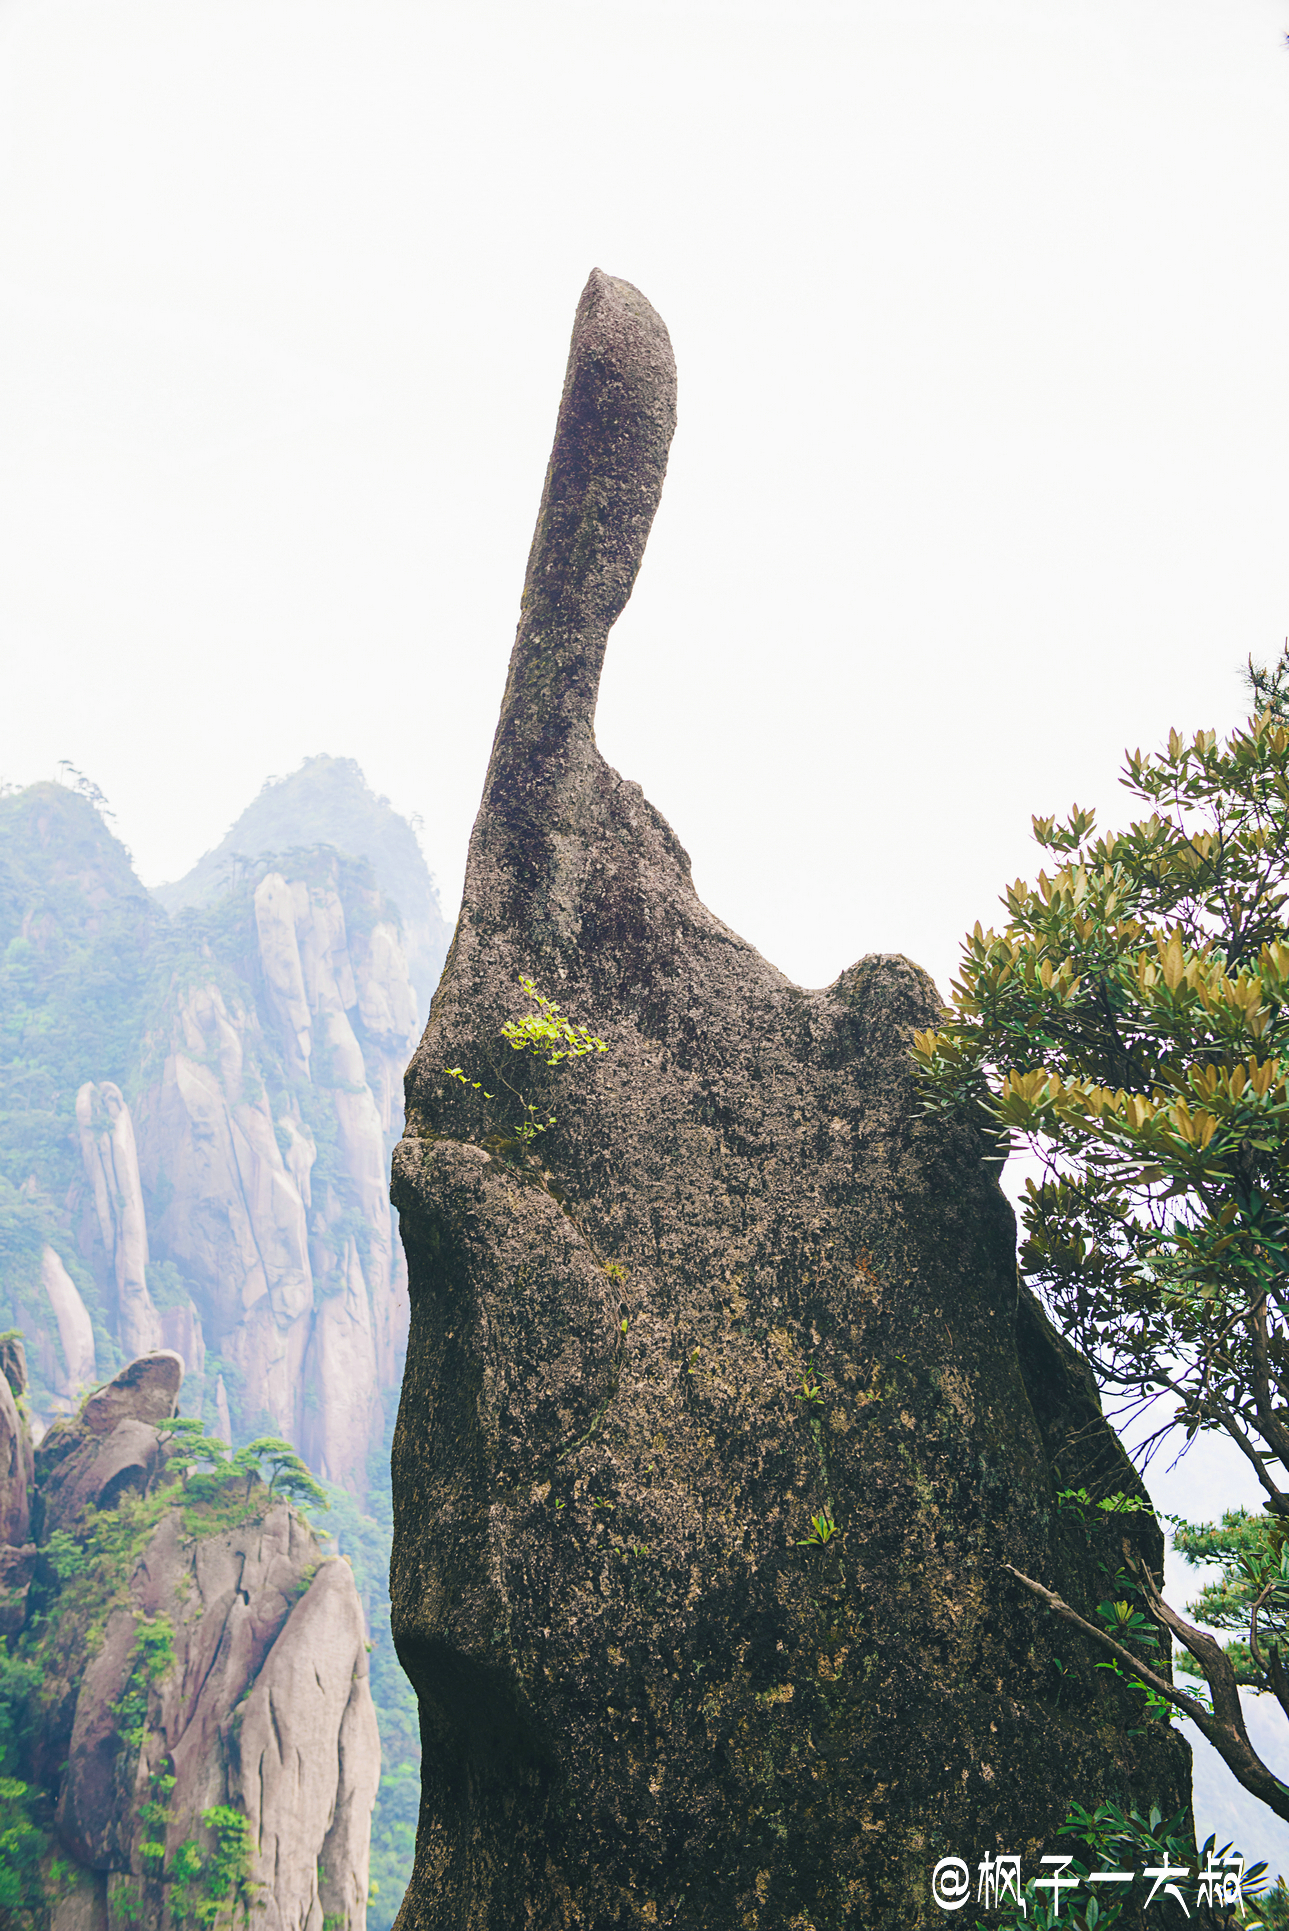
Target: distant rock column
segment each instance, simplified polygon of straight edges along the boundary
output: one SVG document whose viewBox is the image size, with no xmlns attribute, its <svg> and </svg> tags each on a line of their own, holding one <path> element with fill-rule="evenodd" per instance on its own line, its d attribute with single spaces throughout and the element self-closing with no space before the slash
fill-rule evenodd
<svg viewBox="0 0 1289 1931">
<path fill-rule="evenodd" d="M 392 1229 L 388 1207 L 388 1162 L 376 1102 L 365 1078 L 363 1055 L 346 1013 L 334 1011 L 322 1015 L 338 1083 L 333 1094 L 340 1145 L 348 1181 L 368 1228 L 368 1248 L 364 1268 L 377 1332 L 383 1343 L 391 1328 Z M 392 1359 L 388 1365 L 388 1378 L 392 1378 Z"/>
<path fill-rule="evenodd" d="M 146 1353 L 161 1345 L 161 1325 L 146 1284 L 148 1242 L 134 1133 L 129 1110 L 118 1086 L 111 1082 L 85 1083 L 78 1092 L 76 1108 L 84 1168 L 93 1190 L 99 1232 L 114 1274 L 120 1342 L 128 1354 Z"/>
<path fill-rule="evenodd" d="M 216 1419 L 215 1438 L 231 1446 L 232 1442 L 232 1426 L 226 1388 L 222 1374 L 217 1378 L 215 1394 L 215 1413 Z"/>
<path fill-rule="evenodd" d="M 381 921 L 373 929 L 355 964 L 361 1024 L 368 1043 L 369 1080 L 384 1135 L 401 1131 L 403 1112 L 403 1076 L 417 1038 L 417 1006 L 402 942 L 393 924 Z M 406 1266 L 401 1250 L 395 1246 L 388 1275 L 383 1273 L 372 1300 L 378 1378 L 382 1388 L 394 1385 L 407 1342 L 408 1318 Z"/>
<path fill-rule="evenodd" d="M 308 1381 L 319 1397 L 317 1407 L 306 1411 L 303 1446 L 312 1466 L 328 1480 L 361 1495 L 367 1486 L 366 1461 L 377 1411 L 376 1366 L 369 1301 L 356 1243 L 351 1237 L 346 1244 L 341 1290 L 324 1298 L 317 1314 L 309 1363 Z"/>
<path fill-rule="evenodd" d="M 418 1040 L 418 1013 L 404 949 L 395 926 L 382 921 L 373 928 L 364 953 L 356 963 L 359 1011 L 364 1031 L 377 1050 L 378 1064 L 372 1071 L 372 1085 L 384 1133 L 391 1134 L 401 1123 L 403 1098 L 402 1081 L 406 1065 Z"/>
<path fill-rule="evenodd" d="M 41 1261 L 42 1284 L 55 1318 L 63 1357 L 61 1372 L 50 1362 L 53 1373 L 46 1372 L 46 1377 L 70 1407 L 85 1387 L 93 1385 L 97 1378 L 95 1350 L 92 1327 L 87 1309 L 57 1252 L 47 1244 L 42 1250 Z"/>
<path fill-rule="evenodd" d="M 304 1202 L 282 1155 L 266 1095 L 248 1096 L 244 1039 L 251 1022 L 239 1007 L 228 1008 L 218 987 L 200 984 L 187 991 L 176 1016 L 174 1047 L 140 1113 L 142 1162 L 152 1188 L 169 1195 L 156 1227 L 158 1241 L 195 1285 L 207 1343 L 244 1375 L 243 1401 L 250 1418 L 268 1417 L 277 1432 L 294 1436 L 302 1390 L 302 1364 L 312 1324 L 313 1288 Z"/>
<path fill-rule="evenodd" d="M 314 1359 L 322 1364 L 323 1412 L 311 1434 L 326 1442 L 317 1465 L 333 1479 L 365 1486 L 365 1443 L 356 1451 L 351 1445 L 359 1415 L 364 1435 L 375 1410 L 378 1374 L 386 1387 L 394 1383 L 392 1273 L 392 1228 L 389 1214 L 386 1146 L 380 1111 L 369 1081 L 365 1057 L 351 1017 L 362 1015 L 362 997 L 348 947 L 343 906 L 335 890 L 317 890 L 295 880 L 291 887 L 298 952 L 314 1030 L 314 1080 L 331 1088 L 345 1178 L 368 1231 L 361 1270 L 355 1254 L 341 1253 L 337 1264 L 315 1264 L 315 1276 L 323 1299 L 315 1328 Z M 337 1379 L 338 1322 L 350 1338 L 343 1350 L 344 1368 Z M 398 1000 L 397 988 L 384 1000 L 392 1023 Z M 382 947 L 386 978 L 397 976 Z M 343 1476 L 329 1474 L 339 1465 L 354 1472 Z M 355 1293 L 365 1303 L 360 1326 Z M 341 1406 L 332 1414 L 331 1395 L 339 1397 Z"/>
<path fill-rule="evenodd" d="M 309 1077 L 312 1042 L 311 1023 L 296 932 L 295 909 L 291 888 L 281 874 L 273 873 L 260 880 L 254 899 L 260 957 L 271 998 L 282 1023 L 284 1038 L 290 1049 L 294 1073 Z"/>
</svg>

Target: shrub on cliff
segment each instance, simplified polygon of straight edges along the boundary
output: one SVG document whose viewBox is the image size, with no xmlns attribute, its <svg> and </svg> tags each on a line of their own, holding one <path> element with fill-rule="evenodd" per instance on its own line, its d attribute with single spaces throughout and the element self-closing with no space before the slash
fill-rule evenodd
<svg viewBox="0 0 1289 1931">
<path fill-rule="evenodd" d="M 1091 1636 L 1153 1693 L 1192 1717 L 1243 1785 L 1282 1817 L 1289 1817 L 1289 1788 L 1252 1750 L 1240 1711 L 1238 1685 L 1271 1692 L 1289 1717 L 1289 1673 L 1280 1653 L 1289 1625 L 1289 1304 L 1289 648 L 1274 670 L 1249 673 L 1261 709 L 1223 743 L 1213 731 L 1171 735 L 1161 755 L 1130 754 L 1123 782 L 1151 811 L 1124 833 L 1097 835 L 1094 813 L 1075 807 L 1064 822 L 1035 817 L 1034 832 L 1055 868 L 1005 891 L 1008 921 L 1002 932 L 974 928 L 943 1025 L 916 1036 L 916 1057 L 935 1107 L 967 1110 L 995 1139 L 1000 1160 L 1018 1142 L 1039 1157 L 1043 1178 L 1026 1182 L 1022 1265 L 1105 1386 L 1134 1405 L 1173 1396 L 1172 1412 L 1155 1433 L 1222 1431 L 1242 1450 L 1266 1493 L 1265 1518 L 1229 1518 L 1225 1531 L 1189 1530 L 1191 1552 L 1227 1558 L 1222 1611 L 1248 1635 L 1225 1648 L 1163 1602 L 1159 1582 L 1124 1543 L 1125 1593 L 1182 1643 L 1210 1699 L 1181 1691 L 1114 1634 L 1115 1604 L 1097 1628 L 1034 1577 L 1018 1578 L 1056 1612 Z"/>
</svg>

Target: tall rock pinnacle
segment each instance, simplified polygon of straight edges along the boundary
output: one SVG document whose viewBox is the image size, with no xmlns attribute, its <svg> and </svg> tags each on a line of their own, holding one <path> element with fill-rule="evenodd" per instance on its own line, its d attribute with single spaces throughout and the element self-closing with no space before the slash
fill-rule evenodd
<svg viewBox="0 0 1289 1931">
<path fill-rule="evenodd" d="M 880 1931 L 942 1922 L 931 1879 L 940 1858 L 1051 1852 L 1071 1798 L 1181 1801 L 1186 1746 L 1141 1718 L 1137 1699 L 1063 1638 L 1017 1588 L 1007 1562 L 1088 1606 L 1104 1587 L 1084 1537 L 1055 1508 L 1060 1488 L 1142 1492 L 1079 1369 L 1016 1277 L 1013 1219 L 972 1131 L 924 1115 L 911 1081 L 908 1035 L 937 1014 L 934 986 L 903 957 L 867 957 L 823 991 L 799 990 L 701 904 L 672 829 L 594 747 L 593 712 L 607 633 L 629 596 L 660 494 L 674 418 L 675 370 L 665 326 L 635 287 L 595 271 L 581 297 L 511 665 L 448 962 L 407 1081 L 407 1131 L 393 1162 L 412 1292 L 411 1334 L 395 1450 L 394 1630 L 420 1701 L 425 1752 L 417 1864 L 400 1931 L 674 1927 Z M 608 1049 L 555 1062 L 511 1050 L 500 1029 L 530 1009 L 521 974 Z M 1163 1546 L 1150 1516 L 1126 1516 L 1155 1565 Z"/>
</svg>

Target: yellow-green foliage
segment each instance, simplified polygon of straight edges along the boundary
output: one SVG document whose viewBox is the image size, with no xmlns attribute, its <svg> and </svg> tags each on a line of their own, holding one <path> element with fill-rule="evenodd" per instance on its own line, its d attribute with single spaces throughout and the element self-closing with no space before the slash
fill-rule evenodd
<svg viewBox="0 0 1289 1931">
<path fill-rule="evenodd" d="M 502 1025 L 501 1036 L 514 1053 L 531 1055 L 549 1067 L 609 1050 L 605 1041 L 581 1024 L 575 1024 L 564 1016 L 559 1005 L 538 991 L 531 977 L 521 974 L 519 984 L 530 1001 L 532 1010 Z M 555 1113 L 540 1109 L 499 1071 L 494 1074 L 498 1084 L 504 1086 L 519 1109 L 517 1118 L 490 1125 L 490 1130 L 503 1139 L 511 1139 L 527 1146 L 557 1123 Z M 446 1068 L 446 1076 L 481 1094 L 484 1102 L 494 1102 L 498 1096 L 485 1090 L 482 1080 L 472 1080 L 461 1067 Z"/>
</svg>

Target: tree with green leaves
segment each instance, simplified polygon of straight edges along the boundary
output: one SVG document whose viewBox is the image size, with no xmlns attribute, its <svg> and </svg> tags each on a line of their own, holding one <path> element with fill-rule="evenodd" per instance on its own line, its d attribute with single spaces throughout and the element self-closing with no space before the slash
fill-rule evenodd
<svg viewBox="0 0 1289 1931">
<path fill-rule="evenodd" d="M 1249 670 L 1258 712 L 1223 742 L 1209 729 L 1186 739 L 1174 730 L 1160 755 L 1129 754 L 1123 783 L 1147 809 L 1124 833 L 1099 833 L 1091 810 L 1032 822 L 1053 869 L 1007 888 L 1005 927 L 970 933 L 944 1023 L 914 1041 L 929 1103 L 974 1117 L 1002 1159 L 1019 1144 L 1037 1157 L 1041 1177 L 1026 1182 L 1021 1263 L 1055 1318 L 1125 1409 L 1162 1400 L 1168 1408 L 1147 1449 L 1172 1431 L 1226 1433 L 1247 1459 L 1265 1495 L 1263 1516 L 1229 1516 L 1223 1530 L 1183 1530 L 1178 1544 L 1225 1559 L 1227 1615 L 1242 1619 L 1246 1638 L 1226 1647 L 1164 1602 L 1160 1583 L 1124 1541 L 1126 1570 L 1151 1619 L 1178 1639 L 1209 1696 L 1184 1691 L 1106 1628 L 1095 1626 L 1036 1578 L 1017 1575 L 1024 1587 L 1107 1649 L 1149 1692 L 1191 1716 L 1247 1790 L 1289 1819 L 1289 1786 L 1258 1757 L 1248 1738 L 1237 1690 L 1242 1683 L 1272 1694 L 1289 1717 L 1289 1667 L 1281 1656 L 1289 1610 L 1289 647 L 1276 667 Z"/>
<path fill-rule="evenodd" d="M 583 1024 L 571 1022 L 558 1005 L 539 991 L 530 976 L 520 975 L 520 987 L 530 1001 L 531 1011 L 505 1023 L 500 1034 L 513 1053 L 527 1056 L 548 1067 L 557 1067 L 567 1060 L 576 1062 L 591 1054 L 608 1052 L 607 1043 Z M 526 1148 L 556 1124 L 556 1115 L 519 1091 L 493 1061 L 493 1078 L 508 1090 L 518 1115 L 508 1123 L 490 1123 L 490 1133 L 502 1144 L 513 1142 Z M 447 1076 L 481 1095 L 484 1102 L 493 1102 L 498 1095 L 486 1091 L 482 1080 L 472 1080 L 462 1067 L 446 1068 Z"/>
<path fill-rule="evenodd" d="M 178 1475 L 186 1488 L 192 1470 L 203 1468 L 221 1475 L 232 1469 L 229 1460 L 229 1445 L 219 1438 L 208 1436 L 201 1420 L 194 1417 L 175 1416 L 156 1424 L 164 1449 L 163 1470 L 170 1476 Z"/>
<path fill-rule="evenodd" d="M 325 1491 L 291 1444 L 282 1438 L 262 1436 L 239 1448 L 231 1458 L 232 1466 L 246 1476 L 248 1496 L 255 1479 L 265 1480 L 270 1494 L 284 1497 L 301 1509 L 307 1504 L 326 1510 L 330 1507 Z"/>
</svg>

